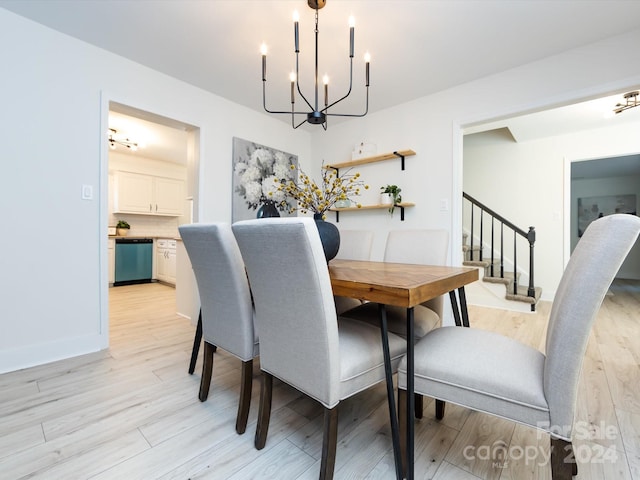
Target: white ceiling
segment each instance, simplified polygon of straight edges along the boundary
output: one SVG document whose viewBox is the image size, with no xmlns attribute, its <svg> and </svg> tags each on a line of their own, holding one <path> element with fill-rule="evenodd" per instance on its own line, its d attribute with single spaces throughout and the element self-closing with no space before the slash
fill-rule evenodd
<svg viewBox="0 0 640 480">
<path fill-rule="evenodd" d="M 115 151 L 120 153 L 140 156 L 179 164 L 187 166 L 188 127 L 168 120 L 117 104 L 112 104 L 110 108 L 109 117 L 109 128 L 117 131 L 113 138 L 120 139 L 125 138 L 138 144 L 139 148 L 135 152 L 119 144 L 115 144 Z"/>
<path fill-rule="evenodd" d="M 329 73 L 332 99 L 346 91 L 348 79 L 348 16 L 355 16 L 354 92 L 343 104 L 348 114 L 361 111 L 364 99 L 364 68 L 362 57 L 366 50 L 371 53 L 370 113 L 379 110 L 640 27 L 640 0 L 329 0 L 319 14 L 320 56 L 320 74 Z M 292 11 L 300 12 L 300 67 L 303 92 L 311 95 L 312 78 L 304 73 L 313 71 L 313 12 L 304 0 L 28 0 L 0 0 L 0 6 L 57 30 L 167 74 L 258 111 L 262 111 L 259 45 L 264 41 L 269 47 L 267 66 L 268 107 L 275 109 L 290 109 L 288 75 L 294 65 Z M 580 129 L 591 128 L 583 112 L 563 110 L 565 117 L 557 121 L 537 116 L 502 122 L 518 141 L 544 136 L 554 127 L 555 134 L 563 133 L 575 119 Z M 496 124 L 468 131 L 472 132 L 501 127 Z M 615 121 L 624 121 L 626 112 Z M 290 117 L 282 116 L 283 121 L 290 122 Z"/>
</svg>

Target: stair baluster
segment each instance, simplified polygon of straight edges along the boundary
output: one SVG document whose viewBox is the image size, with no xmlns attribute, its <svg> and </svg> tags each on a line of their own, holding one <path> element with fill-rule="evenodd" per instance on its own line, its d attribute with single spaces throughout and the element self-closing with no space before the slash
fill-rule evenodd
<svg viewBox="0 0 640 480">
<path fill-rule="evenodd" d="M 515 230 L 514 231 L 513 237 L 514 241 L 513 252 L 513 269 L 514 267 L 513 276 L 514 274 L 513 281 L 513 294 L 517 296 L 518 290 L 518 285 L 517 262 L 517 234 Z"/>
<path fill-rule="evenodd" d="M 518 235 L 529 242 L 529 264 L 527 296 L 532 298 L 531 311 L 535 311 L 535 305 L 540 295 L 540 290 L 534 287 L 534 247 L 536 236 L 534 227 L 530 225 L 528 233 L 469 195 L 463 192 L 463 198 L 470 202 L 470 218 L 471 228 L 469 236 L 470 244 L 468 257 L 470 262 L 484 262 L 484 212 L 491 216 L 490 264 L 488 270 L 490 277 L 502 279 L 508 285 L 512 284 L 513 288 L 507 286 L 507 291 L 512 290 L 515 297 L 519 294 L 518 282 L 517 247 Z M 506 279 L 504 268 L 505 259 L 504 252 L 504 230 L 505 226 L 513 231 L 514 235 L 513 244 L 513 281 Z M 495 241 L 495 220 L 500 221 L 500 277 L 495 277 L 495 255 L 497 247 Z M 476 260 L 474 243 L 475 235 L 475 208 L 480 208 L 480 228 L 477 234 L 479 238 L 478 260 Z"/>
</svg>

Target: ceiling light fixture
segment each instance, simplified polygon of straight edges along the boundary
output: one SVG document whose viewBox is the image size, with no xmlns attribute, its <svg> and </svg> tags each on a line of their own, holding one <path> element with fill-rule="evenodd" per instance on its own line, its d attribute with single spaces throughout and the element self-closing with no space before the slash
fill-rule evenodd
<svg viewBox="0 0 640 480">
<path fill-rule="evenodd" d="M 618 114 L 625 110 L 635 107 L 640 106 L 640 102 L 638 101 L 638 97 L 640 93 L 639 91 L 633 91 L 627 93 L 622 96 L 627 102 L 623 104 L 619 102 L 614 110 L 615 114 Z"/>
<path fill-rule="evenodd" d="M 354 36 L 355 22 L 352 16 L 349 20 L 350 39 L 349 50 L 350 73 L 349 86 L 347 93 L 336 101 L 329 103 L 328 94 L 329 77 L 325 74 L 322 78 L 324 89 L 324 109 L 319 106 L 318 38 L 318 11 L 325 6 L 327 0 L 308 0 L 309 7 L 315 10 L 315 86 L 313 103 L 308 100 L 301 91 L 299 80 L 299 18 L 297 12 L 294 12 L 294 41 L 296 60 L 295 72 L 291 72 L 290 76 L 291 94 L 291 111 L 279 111 L 269 110 L 266 105 L 266 60 L 267 48 L 265 44 L 261 45 L 262 61 L 263 105 L 266 112 L 277 114 L 291 114 L 292 128 L 296 129 L 306 122 L 315 125 L 322 125 L 325 130 L 327 129 L 327 117 L 331 116 L 350 117 L 364 117 L 368 112 L 370 55 L 365 53 L 365 72 L 366 102 L 364 114 L 329 113 L 329 109 L 348 97 L 351 94 L 353 79 Z M 312 111 L 295 111 L 295 105 L 296 89 L 300 96 Z M 296 125 L 296 115 L 304 115 L 307 117 Z"/>
<path fill-rule="evenodd" d="M 108 135 L 109 146 L 112 150 L 116 149 L 116 145 L 120 145 L 129 149 L 133 151 L 137 151 L 138 147 L 138 143 L 132 141 L 128 138 L 120 139 L 121 138 L 116 138 L 117 132 L 115 129 L 109 128 L 109 137 Z"/>
</svg>

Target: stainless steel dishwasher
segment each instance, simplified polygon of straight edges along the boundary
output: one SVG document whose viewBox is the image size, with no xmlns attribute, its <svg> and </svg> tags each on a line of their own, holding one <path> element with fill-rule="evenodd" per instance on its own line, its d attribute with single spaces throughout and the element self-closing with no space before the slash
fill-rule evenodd
<svg viewBox="0 0 640 480">
<path fill-rule="evenodd" d="M 152 278 L 153 244 L 153 240 L 149 238 L 117 238 L 115 248 L 115 277 L 114 286 L 126 285 L 151 282 Z"/>
</svg>

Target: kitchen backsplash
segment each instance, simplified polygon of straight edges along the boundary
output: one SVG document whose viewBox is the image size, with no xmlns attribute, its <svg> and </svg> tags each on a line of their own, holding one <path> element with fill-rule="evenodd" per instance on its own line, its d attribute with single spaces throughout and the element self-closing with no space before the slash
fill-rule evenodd
<svg viewBox="0 0 640 480">
<path fill-rule="evenodd" d="M 114 215 L 110 215 L 109 222 L 109 226 L 115 226 L 119 220 L 127 221 L 130 225 L 130 229 L 129 236 L 139 236 L 177 238 L 179 235 L 178 229 L 180 217 L 169 217 L 153 216 L 137 215 L 118 214 Z"/>
</svg>

